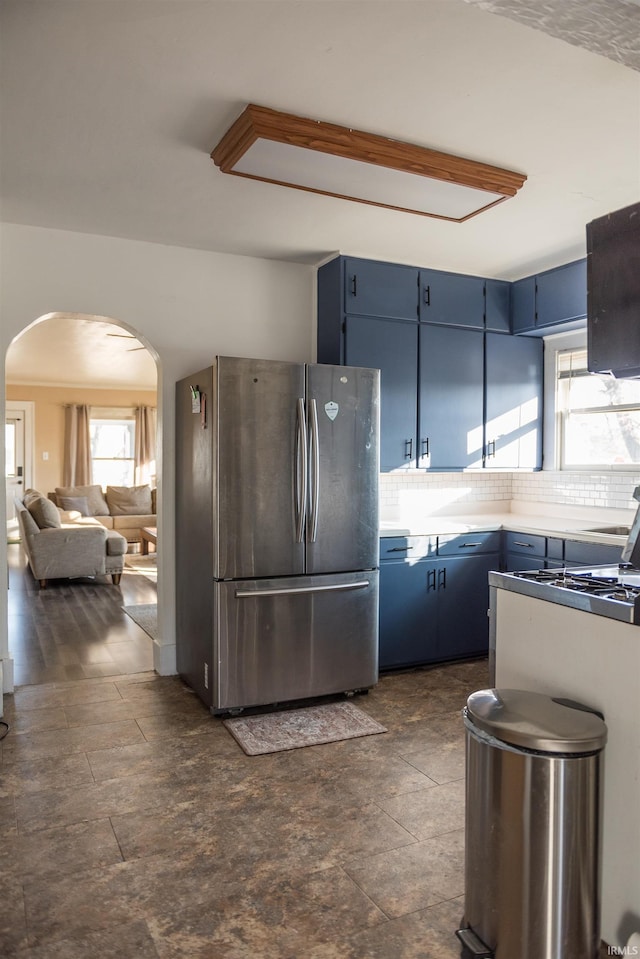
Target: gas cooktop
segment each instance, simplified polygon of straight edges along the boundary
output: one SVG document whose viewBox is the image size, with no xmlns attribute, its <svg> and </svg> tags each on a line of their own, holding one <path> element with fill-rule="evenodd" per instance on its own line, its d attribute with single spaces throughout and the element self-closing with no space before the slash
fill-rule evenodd
<svg viewBox="0 0 640 959">
<path fill-rule="evenodd" d="M 619 567 L 599 567 L 591 569 L 554 569 L 514 572 L 514 576 L 532 580 L 552 586 L 620 600 L 632 600 L 640 595 L 640 570 L 620 565 Z"/>
<path fill-rule="evenodd" d="M 490 586 L 497 586 L 524 593 L 542 599 L 627 622 L 640 624 L 640 570 L 627 564 L 584 568 L 562 568 L 502 573 L 490 573 L 489 580 Z"/>
</svg>

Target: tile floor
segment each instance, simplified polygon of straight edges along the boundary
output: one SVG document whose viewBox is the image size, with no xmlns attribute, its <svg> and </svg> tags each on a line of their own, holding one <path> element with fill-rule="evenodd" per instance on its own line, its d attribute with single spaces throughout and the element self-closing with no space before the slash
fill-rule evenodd
<svg viewBox="0 0 640 959">
<path fill-rule="evenodd" d="M 11 731 L 3 742 L 0 787 L 0 866 L 6 890 L 0 901 L 0 955 L 36 959 L 85 959 L 93 953 L 125 959 L 257 959 L 447 959 L 461 954 L 453 933 L 460 919 L 463 884 L 463 758 L 460 710 L 470 690 L 486 684 L 486 664 L 476 663 L 388 676 L 356 703 L 389 728 L 386 734 L 265 756 L 247 757 L 222 725 L 177 678 L 161 678 L 152 673 L 20 687 L 4 704 Z"/>
<path fill-rule="evenodd" d="M 460 712 L 470 691 L 488 685 L 487 663 L 479 661 L 385 675 L 375 689 L 354 701 L 389 729 L 385 734 L 251 758 L 178 678 L 111 668 L 111 673 L 22 686 L 3 705 L 12 730 L 0 744 L 0 957 L 23 959 L 264 959 L 456 959 L 462 955 L 454 933 L 462 918 L 464 782 L 463 736 Z M 45 660 L 51 638 L 40 637 Z M 105 634 L 109 632 L 115 612 L 106 616 Z M 60 591 L 60 617 L 67 601 Z"/>
</svg>

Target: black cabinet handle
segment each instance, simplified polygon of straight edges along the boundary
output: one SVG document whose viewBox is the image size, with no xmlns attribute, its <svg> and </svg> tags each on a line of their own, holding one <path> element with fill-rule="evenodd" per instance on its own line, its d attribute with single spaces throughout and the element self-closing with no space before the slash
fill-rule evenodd
<svg viewBox="0 0 640 959">
<path fill-rule="evenodd" d="M 534 548 L 534 544 L 518 541 L 514 541 L 513 545 L 528 548 Z"/>
<path fill-rule="evenodd" d="M 356 295 L 357 297 L 357 276 L 355 273 L 351 278 L 351 295 L 355 297 Z"/>
<path fill-rule="evenodd" d="M 474 548 L 482 546 L 482 542 L 471 542 L 469 543 L 465 542 L 458 545 L 458 548 Z"/>
<path fill-rule="evenodd" d="M 491 458 L 495 457 L 496 453 L 496 440 L 492 440 L 487 443 L 487 458 Z"/>
<path fill-rule="evenodd" d="M 403 552 L 411 550 L 415 547 L 412 546 L 397 546 L 399 547 L 394 547 L 387 550 L 387 552 Z"/>
<path fill-rule="evenodd" d="M 438 571 L 438 589 L 446 589 L 446 568 L 443 568 Z"/>
<path fill-rule="evenodd" d="M 436 573 L 435 569 L 427 570 L 427 592 L 434 591 L 436 590 Z"/>
<path fill-rule="evenodd" d="M 423 301 L 425 306 L 430 306 L 430 286 L 428 285 L 424 287 L 423 294 Z"/>
<path fill-rule="evenodd" d="M 413 453 L 412 454 L 413 444 L 413 440 L 408 438 L 405 442 L 405 459 L 412 459 Z"/>
<path fill-rule="evenodd" d="M 423 438 L 421 441 L 421 457 L 428 457 L 430 454 L 430 447 L 429 438 Z"/>
</svg>

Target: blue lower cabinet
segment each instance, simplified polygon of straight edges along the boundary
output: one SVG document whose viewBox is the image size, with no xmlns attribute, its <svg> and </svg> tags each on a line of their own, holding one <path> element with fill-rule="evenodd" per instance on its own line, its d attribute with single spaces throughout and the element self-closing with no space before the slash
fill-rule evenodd
<svg viewBox="0 0 640 959">
<path fill-rule="evenodd" d="M 432 546 L 422 548 L 413 541 L 404 541 L 404 558 L 388 558 L 393 554 L 384 546 L 391 541 L 383 538 L 381 546 L 380 581 L 380 638 L 379 661 L 381 671 L 395 668 L 433 663 L 486 654 L 488 649 L 488 572 L 499 569 L 501 555 L 497 552 L 451 557 L 447 555 L 432 558 Z M 455 539 L 447 538 L 446 549 L 449 554 L 456 548 Z M 488 537 L 486 545 L 495 545 L 495 538 Z"/>
<path fill-rule="evenodd" d="M 621 561 L 622 547 L 588 542 L 565 540 L 565 566 L 618 565 Z"/>
<path fill-rule="evenodd" d="M 519 553 L 515 552 L 507 552 L 504 564 L 504 571 L 508 572 L 541 570 L 557 564 L 549 564 L 544 556 Z"/>
<path fill-rule="evenodd" d="M 438 575 L 438 659 L 446 660 L 488 653 L 489 623 L 488 616 L 489 598 L 488 573 L 499 569 L 500 555 L 496 553 L 448 559 L 440 564 Z"/>
<path fill-rule="evenodd" d="M 380 581 L 379 666 L 381 670 L 437 661 L 437 610 L 438 594 L 432 583 L 435 575 L 436 564 L 430 560 L 413 563 L 398 560 L 380 563 Z"/>
</svg>

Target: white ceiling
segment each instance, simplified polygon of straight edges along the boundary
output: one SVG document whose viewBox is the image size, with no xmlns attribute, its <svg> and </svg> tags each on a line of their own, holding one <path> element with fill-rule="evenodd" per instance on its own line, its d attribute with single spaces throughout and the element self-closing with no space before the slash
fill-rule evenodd
<svg viewBox="0 0 640 959">
<path fill-rule="evenodd" d="M 2 126 L 0 189 L 3 221 L 314 264 L 336 252 L 510 279 L 585 255 L 585 224 L 595 217 L 640 199 L 640 73 L 637 68 L 640 8 L 623 0 L 186 0 L 1 0 L 0 119 Z M 529 177 L 517 196 L 460 225 L 226 175 L 217 169 L 208 155 L 248 102 L 364 130 L 511 169 Z"/>
</svg>

